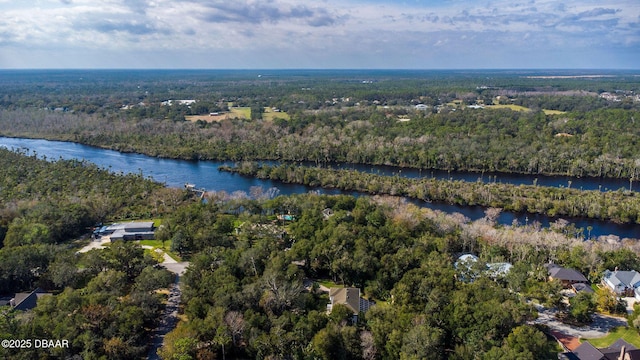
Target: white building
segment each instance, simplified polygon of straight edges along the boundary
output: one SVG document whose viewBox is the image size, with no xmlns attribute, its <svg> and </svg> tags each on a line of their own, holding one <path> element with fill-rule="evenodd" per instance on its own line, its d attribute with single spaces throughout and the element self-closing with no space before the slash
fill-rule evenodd
<svg viewBox="0 0 640 360">
<path fill-rule="evenodd" d="M 640 273 L 634 270 L 628 271 L 612 271 L 606 270 L 603 277 L 602 283 L 615 293 L 621 296 L 632 296 L 636 298 L 636 300 L 640 301 Z"/>
</svg>

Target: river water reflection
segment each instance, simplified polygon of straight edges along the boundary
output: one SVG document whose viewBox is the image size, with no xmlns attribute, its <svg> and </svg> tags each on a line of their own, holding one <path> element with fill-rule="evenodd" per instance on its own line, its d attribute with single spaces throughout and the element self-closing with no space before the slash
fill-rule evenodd
<svg viewBox="0 0 640 360">
<path fill-rule="evenodd" d="M 321 189 L 300 185 L 283 183 L 246 177 L 219 171 L 221 165 L 232 165 L 232 162 L 210 161 L 193 161 L 156 158 L 140 154 L 122 153 L 69 142 L 52 141 L 32 139 L 0 137 L 0 146 L 16 150 L 26 150 L 28 154 L 32 154 L 52 160 L 63 159 L 83 159 L 114 172 L 131 173 L 139 173 L 171 187 L 181 187 L 186 183 L 194 183 L 197 187 L 212 191 L 224 191 L 230 193 L 237 191 L 249 191 L 252 186 L 260 186 L 266 189 L 274 187 L 278 188 L 280 194 L 304 193 L 313 190 L 328 194 L 346 193 L 357 194 L 333 189 Z M 333 168 L 348 168 L 387 175 L 394 175 L 410 177 L 427 177 L 471 181 L 493 181 L 516 184 L 531 184 L 535 182 L 540 186 L 569 186 L 569 180 L 571 187 L 593 190 L 617 189 L 629 186 L 629 180 L 558 177 L 504 174 L 487 174 L 422 170 L 383 166 L 344 164 L 332 164 Z M 615 234 L 621 237 L 640 238 L 640 225 L 623 225 L 588 219 L 568 219 L 587 234 L 589 226 L 591 236 Z M 428 203 L 412 201 L 417 204 L 450 213 L 458 212 L 473 220 L 483 218 L 485 208 L 478 206 L 462 206 L 439 203 Z M 523 224 L 538 221 L 544 228 L 557 219 L 537 214 L 518 214 L 503 211 L 497 221 L 503 224 L 511 224 L 515 221 Z"/>
</svg>

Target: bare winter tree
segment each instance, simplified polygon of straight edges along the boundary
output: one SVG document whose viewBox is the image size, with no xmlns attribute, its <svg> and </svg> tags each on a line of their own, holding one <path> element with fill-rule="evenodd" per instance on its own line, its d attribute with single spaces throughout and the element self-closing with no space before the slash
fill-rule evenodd
<svg viewBox="0 0 640 360">
<path fill-rule="evenodd" d="M 231 334 L 232 342 L 234 346 L 238 346 L 242 339 L 245 323 L 243 316 L 243 314 L 237 311 L 231 311 L 226 314 L 224 321 L 226 325 L 227 325 Z"/>
<path fill-rule="evenodd" d="M 362 358 L 365 360 L 372 360 L 376 358 L 377 352 L 373 335 L 370 331 L 364 331 L 360 332 L 360 336 L 362 351 Z"/>
<path fill-rule="evenodd" d="M 494 208 L 492 207 L 485 210 L 485 219 L 491 224 L 495 224 L 502 210 L 503 209 L 498 208 Z"/>
</svg>

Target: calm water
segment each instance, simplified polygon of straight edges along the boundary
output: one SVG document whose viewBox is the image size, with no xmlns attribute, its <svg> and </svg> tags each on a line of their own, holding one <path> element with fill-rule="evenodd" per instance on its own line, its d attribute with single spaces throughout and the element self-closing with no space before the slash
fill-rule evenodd
<svg viewBox="0 0 640 360">
<path fill-rule="evenodd" d="M 351 169 L 388 176 L 401 176 L 411 178 L 420 178 L 424 177 L 428 178 L 460 180 L 471 182 L 480 181 L 486 183 L 491 182 L 504 183 L 518 185 L 535 185 L 549 187 L 569 187 L 584 190 L 599 190 L 603 191 L 612 190 L 617 190 L 621 188 L 629 189 L 630 183 L 629 179 L 612 179 L 587 177 L 553 176 L 518 174 L 496 173 L 487 172 L 483 173 L 436 170 L 425 170 L 410 168 L 405 168 L 390 166 L 376 166 L 357 164 L 333 164 L 328 166 L 337 169 Z M 640 184 L 635 180 L 631 185 L 633 190 L 640 191 Z"/>
<path fill-rule="evenodd" d="M 225 164 L 231 165 L 233 162 L 205 161 L 194 161 L 161 159 L 139 154 L 131 154 L 101 149 L 75 143 L 30 139 L 0 137 L 0 146 L 17 150 L 27 150 L 29 154 L 35 153 L 50 160 L 63 159 L 84 159 L 117 173 L 140 173 L 170 187 L 183 187 L 185 183 L 193 183 L 199 188 L 210 190 L 231 192 L 238 191 L 248 192 L 252 186 L 260 186 L 266 189 L 274 187 L 278 188 L 280 194 L 304 193 L 313 190 L 329 194 L 345 193 L 352 194 L 356 193 L 330 189 L 319 189 L 301 185 L 287 184 L 265 180 L 250 178 L 219 171 L 218 167 Z M 348 168 L 388 175 L 394 175 L 412 177 L 433 177 L 441 179 L 456 179 L 468 181 L 493 181 L 516 184 L 533 184 L 534 180 L 541 186 L 567 186 L 570 180 L 572 188 L 595 189 L 616 189 L 629 186 L 628 180 L 559 177 L 501 174 L 487 174 L 409 169 L 396 167 L 343 164 L 333 164 L 333 168 Z M 620 225 L 596 220 L 568 219 L 580 228 L 592 227 L 591 236 L 614 234 L 621 237 L 640 238 L 640 225 Z M 458 212 L 473 220 L 484 217 L 484 208 L 479 206 L 461 206 L 437 203 L 413 202 L 417 204 L 450 213 Z M 556 219 L 537 214 L 519 214 L 503 212 L 497 220 L 503 224 L 540 222 L 545 227 Z"/>
</svg>

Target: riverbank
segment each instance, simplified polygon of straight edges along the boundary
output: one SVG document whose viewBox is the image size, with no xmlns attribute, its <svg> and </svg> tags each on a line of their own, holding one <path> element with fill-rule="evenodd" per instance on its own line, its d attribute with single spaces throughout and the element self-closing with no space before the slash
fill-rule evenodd
<svg viewBox="0 0 640 360">
<path fill-rule="evenodd" d="M 594 190 L 605 190 L 632 189 L 638 186 L 639 179 L 633 178 L 604 176 L 600 177 L 590 175 L 578 176 L 569 175 L 565 172 L 555 172 L 541 171 L 537 172 L 493 171 L 475 167 L 461 168 L 425 167 L 408 163 L 393 164 L 386 162 L 348 162 L 332 160 L 290 159 L 275 155 L 269 156 L 263 152 L 249 156 L 211 156 L 201 152 L 193 151 L 187 154 L 156 150 L 152 151 L 148 149 L 131 145 L 122 146 L 98 141 L 90 141 L 86 138 L 68 134 L 50 135 L 43 136 L 25 133 L 0 134 L 0 138 L 56 141 L 83 145 L 95 148 L 127 154 L 138 154 L 161 159 L 191 161 L 229 162 L 248 161 L 276 163 L 302 164 L 306 166 L 317 166 L 329 168 L 352 169 L 366 172 L 368 168 L 373 172 L 387 174 L 392 174 L 403 177 L 433 177 L 441 179 L 450 178 L 454 180 L 509 183 L 514 184 L 534 184 L 543 186 L 562 187 L 572 187 L 577 189 Z"/>
<path fill-rule="evenodd" d="M 233 166 L 233 162 L 193 161 L 163 159 L 139 154 L 123 153 L 70 142 L 0 137 L 0 146 L 21 150 L 49 160 L 70 159 L 90 162 L 110 172 L 141 175 L 163 184 L 168 187 L 184 189 L 184 183 L 194 183 L 210 192 L 223 192 L 229 194 L 251 194 L 253 188 L 274 189 L 274 194 L 286 195 L 316 191 L 327 194 L 365 195 L 365 192 L 349 191 L 326 187 L 324 188 L 253 177 L 246 177 L 231 173 L 218 171 L 220 166 Z M 640 234 L 640 226 L 633 224 L 618 224 L 592 218 L 573 218 L 565 216 L 561 218 L 573 224 L 567 227 L 566 231 L 578 231 L 580 236 L 587 238 L 614 235 L 620 238 L 638 238 Z M 537 213 L 530 214 L 502 211 L 496 219 L 497 225 L 526 224 L 547 228 L 553 227 L 560 217 L 551 217 Z M 473 221 L 485 217 L 486 207 L 477 206 L 465 206 L 436 201 L 428 202 L 421 200 L 413 200 L 417 205 L 448 213 L 459 213 Z M 438 180 L 430 174 L 422 174 L 418 171 L 418 177 L 412 180 Z M 381 169 L 370 166 L 369 171 L 377 175 L 384 174 L 392 169 Z M 405 175 L 410 175 L 406 170 L 399 174 L 390 174 L 390 178 L 401 178 Z M 500 179 L 487 183 L 491 186 L 501 186 Z M 456 181 L 446 178 L 443 184 L 449 184 Z"/>
<path fill-rule="evenodd" d="M 334 188 L 347 191 L 358 191 L 374 195 L 379 194 L 402 196 L 425 201 L 438 201 L 465 206 L 479 206 L 499 208 L 509 211 L 552 216 L 584 217 L 622 223 L 637 224 L 640 220 L 640 198 L 635 192 L 619 191 L 589 191 L 566 188 L 553 188 L 530 185 L 522 185 L 516 186 L 508 184 L 437 180 L 433 179 L 412 179 L 378 175 L 350 170 L 337 170 L 321 168 L 286 165 L 272 166 L 261 164 L 246 162 L 236 166 L 221 166 L 220 170 L 258 178 L 328 188 Z"/>
</svg>

